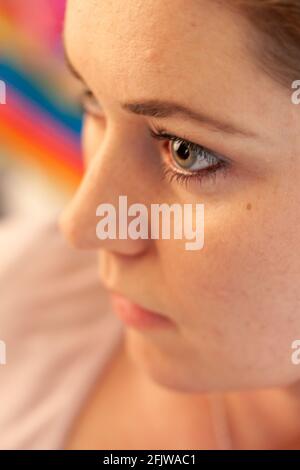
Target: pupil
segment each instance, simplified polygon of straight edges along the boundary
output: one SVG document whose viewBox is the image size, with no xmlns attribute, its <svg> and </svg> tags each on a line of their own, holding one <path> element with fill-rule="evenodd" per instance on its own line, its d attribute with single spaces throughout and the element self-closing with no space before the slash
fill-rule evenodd
<svg viewBox="0 0 300 470">
<path fill-rule="evenodd" d="M 188 147 L 185 143 L 181 142 L 177 149 L 177 151 L 178 155 L 181 159 L 186 160 L 189 158 L 190 154 L 190 152 Z"/>
</svg>

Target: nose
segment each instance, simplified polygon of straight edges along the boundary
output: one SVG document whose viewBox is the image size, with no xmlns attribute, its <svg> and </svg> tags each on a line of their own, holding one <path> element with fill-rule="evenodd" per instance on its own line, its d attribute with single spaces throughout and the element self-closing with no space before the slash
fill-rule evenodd
<svg viewBox="0 0 300 470">
<path fill-rule="evenodd" d="M 120 215 L 120 209 L 124 209 L 124 204 L 120 208 L 119 204 L 121 195 L 123 202 L 126 195 L 128 208 L 133 203 L 142 203 L 146 206 L 146 201 L 141 201 L 138 196 L 142 194 L 145 200 L 145 185 L 143 180 L 137 173 L 139 172 L 136 154 L 139 150 L 134 146 L 132 138 L 129 145 L 125 145 L 121 138 L 111 134 L 111 138 L 102 143 L 101 147 L 90 161 L 80 185 L 71 201 L 62 213 L 59 221 L 62 232 L 71 245 L 77 248 L 92 250 L 103 249 L 124 255 L 136 255 L 141 254 L 146 250 L 150 241 L 145 238 L 134 239 L 124 235 L 124 223 L 126 219 L 124 212 Z M 111 224 L 112 230 L 106 238 L 99 236 L 99 222 L 104 225 L 104 218 L 98 215 L 104 216 L 106 212 L 106 222 Z M 122 217 L 122 237 L 120 237 L 120 226 L 119 221 Z M 110 220 L 114 215 L 115 211 L 116 220 Z M 113 233 L 114 223 L 117 230 Z M 112 210 L 107 212 L 108 205 Z M 123 154 L 126 148 L 126 155 Z"/>
</svg>

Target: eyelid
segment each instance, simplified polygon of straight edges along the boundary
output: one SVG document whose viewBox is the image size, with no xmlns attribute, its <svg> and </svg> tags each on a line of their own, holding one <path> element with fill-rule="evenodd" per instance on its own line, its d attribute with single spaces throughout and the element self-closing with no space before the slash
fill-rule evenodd
<svg viewBox="0 0 300 470">
<path fill-rule="evenodd" d="M 154 139 L 159 140 L 167 140 L 174 141 L 181 140 L 191 145 L 197 145 L 189 140 L 187 137 L 183 136 L 182 137 L 169 133 L 162 128 L 161 128 L 156 127 L 154 130 L 150 128 L 149 130 L 150 134 Z"/>
</svg>

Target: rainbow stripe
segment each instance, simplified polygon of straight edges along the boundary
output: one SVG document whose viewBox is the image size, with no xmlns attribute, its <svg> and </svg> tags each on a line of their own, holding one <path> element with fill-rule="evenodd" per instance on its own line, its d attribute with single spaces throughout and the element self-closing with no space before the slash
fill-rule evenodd
<svg viewBox="0 0 300 470">
<path fill-rule="evenodd" d="M 23 41 L 20 32 L 16 32 L 16 27 L 10 19 L 2 15 L 0 19 L 0 79 L 6 83 L 7 89 L 7 105 L 0 105 L 0 150 L 3 155 L 21 159 L 29 164 L 37 165 L 43 169 L 55 184 L 65 190 L 73 190 L 78 184 L 81 178 L 83 169 L 80 147 L 81 117 L 79 110 L 65 92 L 49 79 L 45 79 L 45 71 L 33 69 L 30 60 L 24 62 L 25 51 L 37 54 L 34 64 L 38 64 L 38 57 L 48 53 L 51 68 L 51 60 L 61 75 L 61 63 L 40 45 L 33 45 L 26 36 Z"/>
</svg>

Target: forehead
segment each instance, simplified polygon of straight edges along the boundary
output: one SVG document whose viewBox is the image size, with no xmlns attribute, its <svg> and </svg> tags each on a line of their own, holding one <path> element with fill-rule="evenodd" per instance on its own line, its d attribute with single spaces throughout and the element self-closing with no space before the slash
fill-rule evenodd
<svg viewBox="0 0 300 470">
<path fill-rule="evenodd" d="M 244 63 L 248 77 L 252 66 L 251 61 L 245 59 L 245 50 L 244 37 L 248 37 L 245 29 L 249 26 L 241 18 L 237 19 L 229 10 L 212 0 L 140 0 L 69 0 L 66 19 L 65 35 L 68 52 L 76 66 L 91 85 L 100 87 L 104 91 L 111 92 L 112 88 L 118 91 L 120 99 L 134 98 L 141 93 L 145 94 L 145 88 L 151 93 L 164 90 L 164 98 L 174 97 L 174 93 L 178 93 L 178 84 L 186 85 L 188 80 L 189 86 L 185 91 L 185 95 L 193 94 L 201 81 L 205 95 L 205 84 L 216 85 L 221 81 L 232 84 L 240 78 Z M 186 96 L 187 100 L 193 96 Z"/>
</svg>

